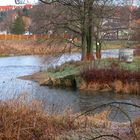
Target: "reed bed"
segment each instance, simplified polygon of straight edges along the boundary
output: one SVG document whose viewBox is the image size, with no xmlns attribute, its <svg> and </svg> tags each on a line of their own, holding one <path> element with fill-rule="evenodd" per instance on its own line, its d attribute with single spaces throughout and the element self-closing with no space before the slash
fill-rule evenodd
<svg viewBox="0 0 140 140">
<path fill-rule="evenodd" d="M 37 101 L 28 102 L 23 102 L 23 100 L 15 99 L 17 100 L 12 100 L 0 103 L 0 140 L 52 140 L 56 138 L 59 135 L 63 133 L 72 129 L 74 130 L 77 127 L 72 123 L 71 122 L 71 117 L 72 116 L 67 113 L 63 115 L 49 114 L 45 112 L 41 109 L 41 104 Z"/>
<path fill-rule="evenodd" d="M 111 110 L 107 107 L 103 112 L 96 113 L 91 110 L 88 114 L 84 113 L 79 113 L 74 115 L 71 111 L 67 111 L 63 114 L 48 113 L 43 110 L 41 102 L 34 100 L 33 101 L 29 100 L 23 96 L 19 97 L 19 98 L 6 101 L 1 101 L 0 104 L 0 140 L 70 140 L 79 139 L 77 140 L 88 138 L 96 139 L 96 138 L 100 137 L 104 139 L 112 140 L 112 138 L 118 137 L 127 139 L 128 135 L 132 137 L 133 139 L 134 135 L 130 133 L 132 129 L 129 122 L 125 123 L 122 123 L 112 122 L 108 120 L 108 116 Z M 133 123 L 135 129 L 138 135 L 139 135 L 139 128 L 140 122 L 138 117 Z M 115 128 L 119 128 L 119 132 L 117 129 Z"/>
<path fill-rule="evenodd" d="M 69 52 L 71 48 L 71 51 L 77 51 L 77 48 L 75 47 L 70 48 L 67 44 L 67 43 L 59 39 L 53 40 L 53 42 L 50 38 L 50 40 L 38 40 L 34 41 L 30 40 L 12 40 L 4 41 L 0 41 L 0 55 L 12 55 L 10 54 L 17 55 L 43 55 L 50 54 L 48 55 L 52 54 L 51 55 L 59 53 Z"/>
<path fill-rule="evenodd" d="M 92 89 L 97 91 L 106 90 L 112 90 L 118 93 L 125 93 L 140 94 L 140 72 L 138 71 L 131 72 L 131 71 L 127 70 L 108 68 L 110 69 L 103 69 L 94 68 L 94 67 L 92 68 L 83 70 L 80 75 L 84 81 L 84 84 L 80 87 L 83 88 Z"/>
</svg>

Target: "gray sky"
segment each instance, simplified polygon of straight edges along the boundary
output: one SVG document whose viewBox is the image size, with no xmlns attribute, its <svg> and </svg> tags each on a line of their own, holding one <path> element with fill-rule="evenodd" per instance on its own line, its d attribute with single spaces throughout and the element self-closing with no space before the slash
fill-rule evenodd
<svg viewBox="0 0 140 140">
<path fill-rule="evenodd" d="M 3 5 L 15 5 L 15 0 L 0 0 L 0 6 Z M 38 0 L 26 0 L 32 2 L 36 1 Z"/>
<path fill-rule="evenodd" d="M 0 5 L 15 5 L 15 4 L 14 0 L 0 0 Z M 140 0 L 134 0 L 134 4 L 137 5 L 138 5 L 138 2 L 140 5 Z M 39 0 L 28 0 L 26 1 L 35 2 L 33 1 L 37 2 Z"/>
</svg>

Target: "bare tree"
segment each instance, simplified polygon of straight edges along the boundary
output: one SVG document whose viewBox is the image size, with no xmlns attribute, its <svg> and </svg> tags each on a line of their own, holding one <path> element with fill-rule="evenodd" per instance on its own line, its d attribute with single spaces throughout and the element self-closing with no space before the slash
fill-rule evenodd
<svg viewBox="0 0 140 140">
<path fill-rule="evenodd" d="M 133 39 L 136 41 L 140 42 L 139 37 L 140 39 L 140 6 L 139 8 L 133 11 L 134 23 L 135 29 L 134 27 Z"/>
<path fill-rule="evenodd" d="M 37 31 L 42 33 L 42 29 L 45 32 L 52 28 L 58 31 L 62 30 L 66 30 L 74 33 L 81 38 L 81 53 L 82 55 L 81 60 L 92 60 L 94 59 L 93 54 L 93 41 L 96 40 L 96 44 L 102 41 L 98 41 L 101 39 L 101 33 L 98 32 L 101 30 L 103 20 L 104 20 L 109 17 L 113 16 L 113 14 L 112 10 L 116 8 L 116 3 L 115 5 L 113 0 L 82 0 L 84 1 L 78 0 L 38 0 L 41 2 L 47 6 L 45 7 L 43 11 L 35 9 L 38 11 L 38 16 L 37 16 L 32 20 L 37 19 L 38 19 L 38 23 L 36 22 L 34 26 L 34 28 L 38 24 L 40 28 L 41 29 Z M 21 0 L 15 0 L 16 2 L 17 3 L 22 2 Z M 41 17 L 45 18 L 47 20 L 42 21 Z M 99 50 L 97 47 L 96 51 L 101 51 L 100 47 L 99 46 Z M 43 4 L 41 7 L 43 8 Z M 95 46 L 98 47 L 98 46 L 99 45 Z"/>
<path fill-rule="evenodd" d="M 48 18 L 46 14 L 48 13 L 48 8 L 46 8 L 46 6 L 41 4 L 36 6 L 30 11 L 30 18 L 32 19 L 32 23 L 30 29 L 31 27 L 31 31 L 32 33 L 41 34 L 45 34 L 47 33 L 49 29 L 48 24 Z"/>
<path fill-rule="evenodd" d="M 6 33 L 10 33 L 11 27 L 12 24 L 14 20 L 10 13 L 7 13 L 6 17 L 1 21 L 1 30 L 6 31 L 8 32 Z"/>
</svg>

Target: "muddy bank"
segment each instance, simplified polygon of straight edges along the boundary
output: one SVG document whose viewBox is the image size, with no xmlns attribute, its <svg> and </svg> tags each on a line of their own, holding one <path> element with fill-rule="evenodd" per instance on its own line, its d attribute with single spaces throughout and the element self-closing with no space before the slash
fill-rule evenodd
<svg viewBox="0 0 140 140">
<path fill-rule="evenodd" d="M 40 86 L 46 86 L 61 87 L 67 87 L 76 88 L 78 84 L 77 81 L 79 78 L 79 76 L 77 75 L 70 75 L 72 74 L 64 76 L 63 77 L 55 78 L 51 76 L 46 72 L 39 72 L 35 73 L 31 75 L 23 76 L 17 78 L 24 80 L 28 80 L 33 81 L 39 83 Z"/>
<path fill-rule="evenodd" d="M 137 82 L 133 82 L 124 84 L 124 83 L 118 80 L 115 81 L 111 83 L 105 84 L 104 83 L 100 84 L 99 83 L 91 82 L 87 84 L 80 76 L 79 74 L 70 74 L 62 77 L 56 78 L 50 76 L 49 73 L 45 72 L 37 72 L 39 73 L 35 73 L 32 75 L 20 77 L 17 77 L 24 80 L 29 80 L 37 82 L 41 86 L 61 87 L 66 87 L 75 88 L 81 90 L 93 91 L 102 92 L 109 92 L 111 91 L 116 93 L 139 94 L 140 92 L 140 87 L 138 83 Z"/>
<path fill-rule="evenodd" d="M 103 59 L 98 62 L 98 61 L 93 62 L 81 61 L 70 61 L 55 67 L 55 68 L 48 67 L 47 71 L 35 73 L 34 75 L 20 77 L 21 79 L 34 81 L 39 83 L 40 85 L 58 87 L 73 87 L 78 89 L 102 92 L 106 91 L 110 91 L 120 93 L 131 93 L 138 94 L 140 93 L 139 78 L 140 75 L 139 70 L 140 62 L 138 57 L 135 57 L 134 62 L 130 63 L 121 62 L 116 59 Z"/>
<path fill-rule="evenodd" d="M 35 74 L 24 76 L 18 77 L 16 78 L 24 80 L 28 80 L 32 81 L 37 82 L 41 85 L 43 81 L 44 82 L 47 78 L 47 74 L 44 72 L 36 72 L 38 73 L 33 73 Z"/>
</svg>

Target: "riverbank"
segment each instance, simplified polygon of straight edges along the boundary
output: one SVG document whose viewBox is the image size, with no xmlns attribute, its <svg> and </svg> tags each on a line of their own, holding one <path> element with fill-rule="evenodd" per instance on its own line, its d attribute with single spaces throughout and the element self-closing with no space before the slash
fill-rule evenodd
<svg viewBox="0 0 140 140">
<path fill-rule="evenodd" d="M 140 58 L 136 57 L 132 63 L 119 62 L 117 59 L 107 59 L 97 60 L 93 62 L 86 62 L 76 61 L 67 62 L 61 65 L 54 68 L 49 68 L 47 71 L 43 72 L 39 72 L 32 75 L 20 77 L 19 78 L 26 80 L 32 80 L 39 83 L 40 85 L 44 85 L 56 87 L 71 87 L 76 88 L 80 90 L 90 90 L 102 92 L 105 91 L 111 91 L 119 93 L 126 93 L 139 94 L 140 92 L 139 80 L 140 74 L 139 67 L 140 69 Z M 110 76 L 111 77 L 109 82 L 108 80 Z M 92 72 L 92 71 L 96 71 L 97 72 Z"/>
<path fill-rule="evenodd" d="M 0 55 L 1 57 L 5 56 L 9 56 L 30 55 L 50 55 L 63 54 L 69 52 L 80 52 L 80 47 L 76 47 L 62 39 L 49 39 L 45 40 L 43 39 L 39 39 L 37 40 L 0 40 Z M 123 43 L 120 41 L 105 41 L 102 46 L 102 50 L 118 49 L 123 48 L 124 48 L 125 40 Z M 139 45 L 137 43 L 131 46 L 133 47 L 130 48 L 135 48 L 139 49 Z M 93 47 L 95 48 L 95 44 Z"/>
<path fill-rule="evenodd" d="M 50 114 L 42 110 L 41 103 L 36 100 L 30 101 L 26 101 L 26 96 L 22 96 L 17 99 L 14 99 L 3 102 L 0 103 L 0 123 L 1 121 L 0 130 L 0 139 L 21 140 L 29 140 L 33 139 L 42 140 L 56 140 L 87 139 L 89 138 L 96 139 L 97 137 L 106 138 L 110 140 L 113 138 L 128 139 L 129 137 L 129 140 L 137 137 L 138 139 L 140 138 L 139 131 L 139 118 L 133 121 L 131 125 L 130 122 L 121 123 L 109 121 L 107 118 L 109 111 L 110 110 L 103 111 L 102 113 L 92 114 L 94 115 L 79 114 L 75 114 L 75 116 L 72 112 L 68 111 L 61 115 L 53 113 L 54 114 Z"/>
</svg>

